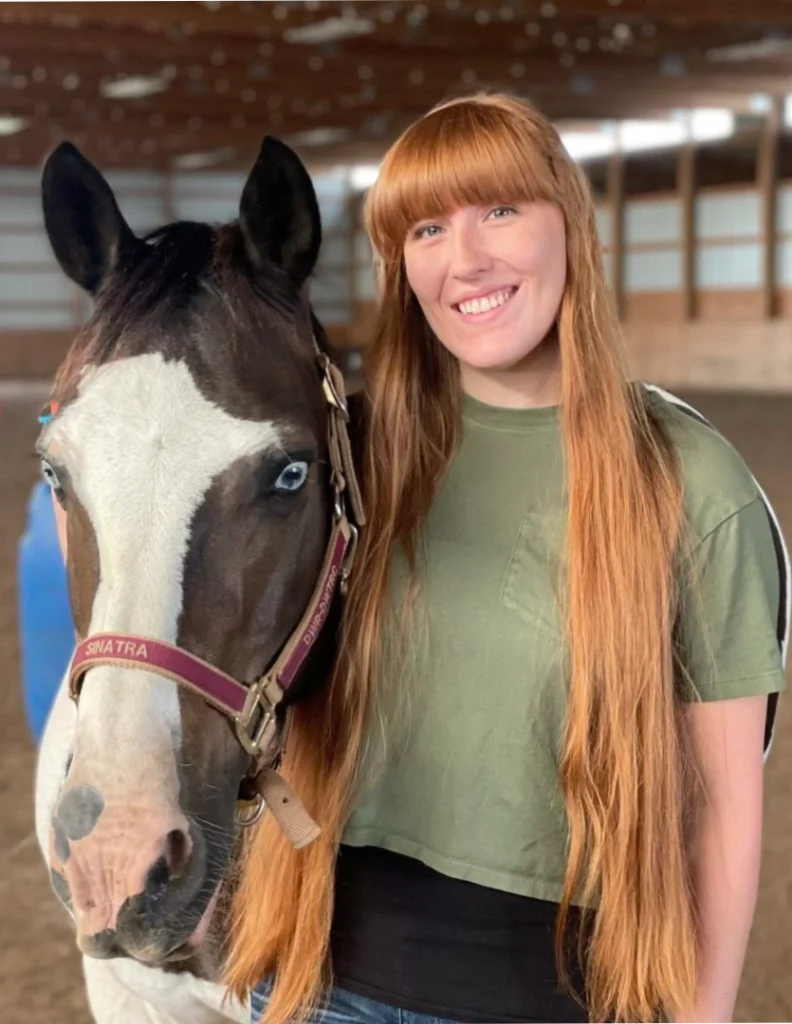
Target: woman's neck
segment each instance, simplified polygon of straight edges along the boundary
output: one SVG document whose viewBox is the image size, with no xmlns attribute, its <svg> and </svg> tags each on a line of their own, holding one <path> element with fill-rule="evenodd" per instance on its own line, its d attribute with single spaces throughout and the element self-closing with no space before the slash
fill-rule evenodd
<svg viewBox="0 0 792 1024">
<path fill-rule="evenodd" d="M 534 408 L 559 405 L 561 396 L 560 352 L 557 337 L 549 337 L 517 365 L 509 368 L 479 368 L 460 363 L 461 386 L 464 392 L 482 403 L 505 408 Z"/>
</svg>

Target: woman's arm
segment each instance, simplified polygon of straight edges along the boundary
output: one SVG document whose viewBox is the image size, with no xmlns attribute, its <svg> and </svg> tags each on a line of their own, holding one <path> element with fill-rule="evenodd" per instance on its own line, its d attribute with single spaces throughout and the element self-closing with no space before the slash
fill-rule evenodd
<svg viewBox="0 0 792 1024">
<path fill-rule="evenodd" d="M 767 702 L 766 695 L 694 704 L 689 709 L 695 748 L 702 771 L 705 794 L 696 829 L 692 853 L 693 883 L 699 913 L 700 969 L 694 1007 L 677 1021 L 689 1022 L 728 1022 L 732 1020 L 757 894 L 761 855 L 763 787 L 763 740 Z"/>
</svg>

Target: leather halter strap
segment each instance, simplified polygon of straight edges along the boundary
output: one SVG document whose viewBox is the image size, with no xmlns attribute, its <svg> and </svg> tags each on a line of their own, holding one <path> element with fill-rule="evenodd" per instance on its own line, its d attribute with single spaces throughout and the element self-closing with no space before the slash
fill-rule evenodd
<svg viewBox="0 0 792 1024">
<path fill-rule="evenodd" d="M 238 738 L 245 751 L 257 758 L 265 753 L 275 709 L 289 690 L 325 623 L 337 588 L 349 568 L 347 559 L 352 540 L 351 524 L 343 517 L 334 524 L 318 583 L 303 618 L 279 656 L 267 672 L 249 685 L 243 684 L 213 665 L 184 649 L 171 644 L 137 635 L 108 632 L 93 634 L 77 645 L 69 669 L 69 688 L 71 697 L 77 700 L 85 672 L 96 666 L 113 666 L 153 671 L 170 679 L 196 693 L 234 722 Z"/>
<path fill-rule="evenodd" d="M 355 555 L 359 527 L 365 524 L 361 495 L 354 466 L 348 430 L 349 416 L 343 375 L 314 341 L 317 360 L 322 374 L 322 386 L 329 410 L 328 441 L 333 499 L 333 524 L 321 570 L 311 599 L 299 623 L 275 661 L 264 674 L 250 683 L 242 683 L 185 649 L 152 638 L 112 632 L 89 635 L 77 645 L 69 667 L 69 694 L 77 702 L 86 672 L 96 666 L 115 666 L 156 672 L 197 694 L 232 721 L 240 744 L 253 761 L 247 777 L 295 846 L 307 845 L 319 832 L 286 782 L 275 772 L 282 750 L 282 719 L 275 715 L 322 630 L 337 592 L 344 594 Z M 348 504 L 354 523 L 346 513 Z"/>
</svg>

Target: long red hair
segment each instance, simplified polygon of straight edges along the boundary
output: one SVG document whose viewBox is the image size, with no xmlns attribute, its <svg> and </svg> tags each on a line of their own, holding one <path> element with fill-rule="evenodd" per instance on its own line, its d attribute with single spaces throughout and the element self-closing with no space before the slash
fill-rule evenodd
<svg viewBox="0 0 792 1024">
<path fill-rule="evenodd" d="M 460 388 L 457 364 L 430 333 L 405 278 L 402 251 L 408 228 L 417 220 L 465 205 L 543 200 L 556 204 L 566 219 L 567 281 L 557 320 L 562 382 L 562 419 L 569 501 L 564 600 L 569 670 L 568 712 L 559 768 L 569 827 L 569 857 L 557 928 L 557 950 L 563 975 L 569 910 L 574 902 L 592 908 L 585 952 L 586 998 L 592 1020 L 646 1021 L 678 1012 L 692 1003 L 696 971 L 694 913 L 685 835 L 694 783 L 690 739 L 675 691 L 674 626 L 678 602 L 675 561 L 683 531 L 682 485 L 674 450 L 627 376 L 617 321 L 606 289 L 591 193 L 584 175 L 568 156 L 554 127 L 529 105 L 505 95 L 480 95 L 445 103 L 411 126 L 389 150 L 366 204 L 366 227 L 375 252 L 380 288 L 377 326 L 367 356 L 367 432 L 361 472 L 368 519 L 346 608 L 337 662 L 328 686 L 295 712 L 286 772 L 323 828 L 322 838 L 307 850 L 294 852 L 266 817 L 245 849 L 234 905 L 226 981 L 241 995 L 272 971 L 278 975 L 265 1020 L 277 1024 L 302 1017 L 327 981 L 335 858 L 349 810 L 363 746 L 378 704 L 388 579 L 393 550 L 403 548 L 415 575 L 418 532 L 460 438 Z"/>
</svg>

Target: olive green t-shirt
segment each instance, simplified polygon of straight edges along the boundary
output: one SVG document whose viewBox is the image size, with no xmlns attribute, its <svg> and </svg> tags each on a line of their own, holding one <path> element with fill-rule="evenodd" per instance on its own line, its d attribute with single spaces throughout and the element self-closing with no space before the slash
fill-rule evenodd
<svg viewBox="0 0 792 1024">
<path fill-rule="evenodd" d="M 567 834 L 563 801 L 557 779 L 567 682 L 557 584 L 566 513 L 563 458 L 558 408 L 518 410 L 489 407 L 465 396 L 462 441 L 423 530 L 422 584 L 407 655 L 383 725 L 372 725 L 360 792 L 342 841 L 353 846 L 372 845 L 415 858 L 446 875 L 517 894 L 559 901 L 566 864 Z M 738 453 L 720 435 L 655 392 L 648 399 L 668 427 L 681 457 L 704 616 L 689 615 L 680 625 L 685 664 L 702 701 L 778 692 L 785 685 L 779 641 L 780 568 L 760 490 Z M 399 609 L 405 571 L 396 557 L 391 588 L 393 609 Z"/>
</svg>

